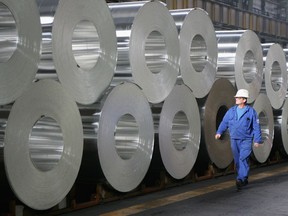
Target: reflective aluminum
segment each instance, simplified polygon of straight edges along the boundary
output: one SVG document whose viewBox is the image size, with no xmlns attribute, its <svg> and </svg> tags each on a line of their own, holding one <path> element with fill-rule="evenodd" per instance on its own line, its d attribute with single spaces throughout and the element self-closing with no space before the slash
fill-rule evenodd
<svg viewBox="0 0 288 216">
<path fill-rule="evenodd" d="M 248 98 L 248 102 L 251 103 L 255 100 L 258 95 L 260 91 L 263 78 L 263 55 L 261 46 L 260 41 L 258 37 L 253 31 L 249 30 L 232 30 L 228 31 L 216 31 L 216 35 L 218 43 L 218 55 L 217 68 L 216 78 L 223 78 L 228 79 L 232 84 L 239 89 L 243 88 L 248 90 L 251 96 Z"/>
<path fill-rule="evenodd" d="M 41 26 L 42 28 L 42 34 L 41 53 L 40 62 L 38 66 L 38 71 L 36 75 L 36 80 L 49 78 L 52 79 L 58 79 L 53 61 L 52 52 L 53 52 L 52 47 L 52 29 L 54 20 L 54 16 L 59 2 L 59 0 L 48 0 L 50 1 L 42 0 L 36 0 L 37 5 L 39 10 Z"/>
<path fill-rule="evenodd" d="M 229 80 L 221 78 L 215 81 L 207 97 L 199 101 L 199 106 L 201 117 L 202 128 L 202 132 L 200 148 L 199 154 L 202 155 L 201 162 L 201 167 L 205 164 L 209 164 L 210 162 L 205 161 L 208 152 L 208 160 L 212 161 L 216 166 L 220 168 L 224 168 L 228 167 L 233 160 L 233 157 L 230 144 L 230 138 L 228 130 L 223 134 L 221 140 L 215 140 L 215 134 L 217 130 L 219 125 L 228 109 L 232 107 L 235 103 L 234 95 L 236 94 L 236 90 Z"/>
</svg>

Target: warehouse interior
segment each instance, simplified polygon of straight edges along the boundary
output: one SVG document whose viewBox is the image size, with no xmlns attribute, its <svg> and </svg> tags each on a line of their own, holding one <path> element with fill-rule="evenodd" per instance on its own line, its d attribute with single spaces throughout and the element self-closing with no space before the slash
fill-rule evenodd
<svg viewBox="0 0 288 216">
<path fill-rule="evenodd" d="M 221 140 L 215 140 L 214 135 L 226 111 L 235 104 L 234 97 L 238 89 L 245 88 L 251 93 L 247 103 L 258 112 L 264 145 L 259 149 L 253 148 L 250 161 L 251 168 L 256 172 L 273 164 L 286 165 L 288 157 L 288 104 L 287 100 L 288 78 L 288 0 L 167 0 L 137 1 L 105 0 L 0 0 L 0 78 L 0 139 L 0 216 L 60 215 L 140 196 L 149 196 L 154 193 L 172 188 L 192 187 L 188 190 L 197 190 L 197 183 L 208 184 L 211 179 L 224 179 L 235 174 L 235 170 L 228 131 Z"/>
</svg>

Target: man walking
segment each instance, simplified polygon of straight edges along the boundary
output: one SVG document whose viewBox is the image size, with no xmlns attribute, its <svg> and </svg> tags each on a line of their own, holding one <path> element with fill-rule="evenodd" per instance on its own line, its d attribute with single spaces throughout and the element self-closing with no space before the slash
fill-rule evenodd
<svg viewBox="0 0 288 216">
<path fill-rule="evenodd" d="M 256 111 L 250 106 L 246 104 L 249 97 L 249 92 L 245 89 L 239 89 L 235 95 L 236 105 L 232 107 L 228 110 L 219 126 L 214 139 L 220 139 L 222 134 L 226 131 L 227 127 L 229 130 L 231 141 L 231 146 L 237 173 L 236 182 L 236 186 L 239 191 L 242 187 L 248 184 L 248 177 L 250 168 L 249 163 L 249 157 L 252 151 L 252 144 L 254 140 L 254 147 L 258 147 L 262 142 L 261 131 L 258 116 Z"/>
</svg>

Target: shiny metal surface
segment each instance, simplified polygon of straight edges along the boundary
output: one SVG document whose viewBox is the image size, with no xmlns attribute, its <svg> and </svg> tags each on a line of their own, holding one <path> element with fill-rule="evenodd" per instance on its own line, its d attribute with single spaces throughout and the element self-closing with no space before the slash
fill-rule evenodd
<svg viewBox="0 0 288 216">
<path fill-rule="evenodd" d="M 57 79 L 57 75 L 56 73 L 52 55 L 53 50 L 52 49 L 52 30 L 54 19 L 55 14 L 59 1 L 60 0 L 51 0 L 47 1 L 43 0 L 36 0 L 40 15 L 40 19 L 42 30 L 42 34 L 41 53 L 40 62 L 38 66 L 38 71 L 36 75 L 36 79 L 47 79 L 45 78 Z"/>
<path fill-rule="evenodd" d="M 16 197 L 24 204 L 33 209 L 40 210 L 49 209 L 61 202 L 66 196 L 75 182 L 81 163 L 83 147 L 83 134 L 80 114 L 76 103 L 58 82 L 51 80 L 42 80 L 35 83 L 20 97 L 14 103 L 10 112 L 5 133 L 4 162 L 7 177 Z"/>
<path fill-rule="evenodd" d="M 262 44 L 263 52 L 263 60 L 265 64 L 264 71 L 264 76 L 265 78 L 262 83 L 262 88 L 261 92 L 266 93 L 270 101 L 273 108 L 278 109 L 282 107 L 287 91 L 287 72 L 286 59 L 285 54 L 282 48 L 279 44 Z"/>
<path fill-rule="evenodd" d="M 76 62 L 78 67 L 84 70 L 89 70 L 95 67 L 101 52 L 99 35 L 98 34 L 97 30 L 91 21 L 84 20 L 77 24 L 76 26 L 73 33 L 72 42 L 72 51 Z"/>
<path fill-rule="evenodd" d="M 288 156 L 288 104 L 287 99 L 285 99 L 284 104 L 282 108 L 283 112 L 282 110 L 282 121 L 280 121 L 281 123 L 281 131 L 282 143 L 284 147 L 285 151 L 285 152 Z M 276 133 L 274 137 L 276 138 Z"/>
<path fill-rule="evenodd" d="M 184 178 L 192 169 L 197 158 L 200 145 L 201 129 L 200 115 L 196 99 L 191 90 L 185 85 L 176 85 L 164 102 L 160 116 L 159 129 L 159 146 L 162 160 L 167 171 L 173 178 L 180 179 Z M 153 109 L 154 113 L 155 109 Z"/>
<path fill-rule="evenodd" d="M 78 67 L 84 70 L 89 70 L 93 68 L 97 62 L 99 56 L 101 52 L 99 36 L 97 30 L 92 22 L 87 20 L 81 20 L 75 27 L 72 37 L 72 52 Z M 55 69 L 52 53 L 52 31 L 54 19 L 55 14 L 58 6 L 59 0 L 48 1 L 42 0 L 37 0 L 38 8 L 39 6 L 41 24 L 42 28 L 42 39 L 41 60 L 39 65 L 39 69 L 37 75 L 37 79 L 42 79 L 47 78 L 58 79 Z"/>
<path fill-rule="evenodd" d="M 100 101 L 90 105 L 78 105 L 81 115 L 83 125 L 84 143 L 83 156 L 81 166 L 81 172 L 78 177 L 85 180 L 89 179 L 93 179 L 95 182 L 104 177 L 102 174 L 101 168 L 99 163 L 98 152 L 98 138 L 99 122 L 101 114 L 102 107 L 113 88 L 113 86 L 106 91 L 104 96 L 100 100 Z M 140 141 L 139 134 L 139 126 L 132 115 L 126 114 L 121 116 L 113 129 L 115 142 L 115 149 L 119 157 L 124 160 L 130 160 L 139 146 Z"/>
<path fill-rule="evenodd" d="M 96 103 L 89 105 L 83 105 L 79 104 L 78 106 L 81 116 L 83 125 L 84 143 L 85 145 L 85 141 L 93 142 L 93 143 L 97 144 L 97 137 L 99 126 L 99 120 L 101 113 L 102 106 L 101 103 L 96 102 Z"/>
<path fill-rule="evenodd" d="M 132 81 L 132 71 L 130 63 L 129 55 L 129 51 L 131 32 L 133 25 L 134 18 L 137 16 L 138 12 L 143 5 L 150 1 L 140 1 L 142 2 L 116 3 L 110 3 L 109 6 L 116 27 L 117 43 L 117 48 L 118 54 L 116 71 L 113 79 L 113 83 L 118 84 L 121 82 L 129 80 Z M 151 71 L 153 73 L 160 73 L 161 69 L 165 63 L 166 59 L 165 38 L 157 31 L 153 31 L 147 38 L 145 45 L 145 59 L 147 66 Z"/>
<path fill-rule="evenodd" d="M 239 41 L 239 40 L 242 35 L 244 31 L 216 31 L 216 35 L 218 42 L 218 55 L 217 66 L 218 68 L 216 77 L 219 78 L 224 78 L 228 79 L 231 83 L 236 84 L 235 75 L 235 71 L 236 51 Z M 248 67 L 243 74 L 247 74 L 248 83 L 255 72 L 255 65 L 253 64 L 253 60 L 252 58 L 250 62 L 252 67 Z"/>
<path fill-rule="evenodd" d="M 11 104 L 3 106 L 1 106 L 0 111 L 0 164 L 3 163 L 4 163 L 4 142 L 5 132 L 7 124 L 8 117 L 11 109 Z M 2 171 L 1 169 L 0 173 Z"/>
<path fill-rule="evenodd" d="M 221 140 L 215 140 L 215 134 L 217 130 L 219 125 L 228 109 L 232 107 L 235 103 L 234 95 L 236 94 L 236 90 L 229 80 L 221 78 L 215 81 L 207 97 L 199 102 L 199 106 L 201 117 L 202 129 L 201 144 L 200 151 L 202 148 L 202 151 L 206 150 L 208 154 L 210 159 L 216 166 L 220 168 L 224 168 L 228 167 L 233 160 L 233 156 L 231 151 L 230 142 L 230 138 L 228 130 L 223 134 Z"/>
<path fill-rule="evenodd" d="M 0 40 L 1 49 L 0 53 L 1 75 L 0 84 L 1 88 L 0 101 L 0 105 L 6 105 L 15 101 L 30 85 L 34 78 L 38 68 L 38 63 L 40 59 L 41 35 L 41 28 L 38 9 L 35 0 L 13 0 L 5 1 L 0 1 L 0 7 L 1 19 L 0 23 L 1 27 Z"/>
<path fill-rule="evenodd" d="M 137 85 L 130 83 L 125 83 L 114 87 L 107 97 L 101 110 L 98 134 L 98 154 L 101 167 L 106 179 L 115 190 L 122 192 L 127 192 L 133 190 L 140 184 L 149 168 L 154 148 L 154 132 L 152 115 L 149 104 L 145 96 L 141 90 Z"/>
<path fill-rule="evenodd" d="M 191 9 L 187 9 L 169 10 L 174 19 L 179 33 L 180 53 L 180 73 L 185 84 L 191 89 L 196 98 L 203 98 L 208 94 L 215 80 L 217 63 L 217 43 L 215 31 L 211 20 L 206 11 L 199 8 L 195 8 Z"/>
<path fill-rule="evenodd" d="M 258 37 L 253 31 L 249 30 L 232 30 L 230 31 L 216 31 L 216 35 L 218 42 L 218 55 L 217 68 L 216 78 L 224 78 L 228 79 L 232 83 L 239 89 L 244 88 L 248 90 L 250 94 L 250 98 L 248 98 L 248 102 L 251 103 L 255 100 L 258 95 L 260 91 L 263 78 L 263 57 L 261 45 Z"/>
<path fill-rule="evenodd" d="M 274 125 L 273 110 L 269 99 L 267 95 L 261 93 L 257 98 L 254 104 L 253 103 L 253 107 L 256 111 L 258 115 L 260 124 L 263 142 L 261 146 L 257 148 L 253 147 L 253 152 L 255 157 L 258 162 L 263 163 L 267 160 L 270 154 L 273 145 L 274 135 Z"/>
<path fill-rule="evenodd" d="M 36 122 L 31 131 L 29 138 L 29 151 L 31 160 L 34 166 L 38 169 L 44 172 L 51 170 L 58 164 L 61 159 L 64 147 L 63 134 L 61 130 L 60 126 L 55 120 L 50 117 L 43 116 Z"/>
<path fill-rule="evenodd" d="M 97 144 L 98 140 L 99 120 L 101 113 L 102 106 L 102 102 L 104 102 L 104 99 L 100 100 L 100 101 L 90 105 L 84 105 L 78 104 L 78 108 L 81 116 L 83 128 L 83 154 L 81 163 L 81 167 L 77 178 L 81 181 L 97 182 L 98 181 L 105 181 L 105 177 L 103 175 L 99 161 L 98 154 L 98 149 Z"/>
<path fill-rule="evenodd" d="M 275 133 L 273 143 L 273 145 L 276 145 L 284 155 L 288 155 L 288 104 L 287 99 L 285 99 L 284 104 L 282 108 L 277 110 L 273 109 L 274 123 L 274 127 Z"/>
<path fill-rule="evenodd" d="M 18 30 L 16 24 L 16 22 L 14 16 L 10 10 L 6 5 L 1 2 L 0 5 L 0 24 L 1 28 L 0 39 L 1 50 L 0 51 L 0 63 L 9 61 L 9 60 L 14 53 L 17 47 L 17 45 L 19 41 Z"/>
<path fill-rule="evenodd" d="M 128 3 L 108 4 L 116 27 L 116 32 L 118 44 L 118 57 L 115 75 L 113 81 L 113 86 L 124 81 L 132 81 L 139 85 L 151 103 L 160 103 L 165 99 L 172 89 L 176 81 L 179 71 L 179 42 L 177 36 L 177 30 L 173 19 L 168 10 L 161 1 L 145 1 Z"/>
<path fill-rule="evenodd" d="M 180 48 L 177 30 L 174 20 L 166 7 L 159 1 L 152 1 L 145 4 L 133 22 L 132 37 L 132 46 L 130 46 L 130 58 L 134 58 L 131 62 L 131 66 L 135 82 L 141 87 L 149 102 L 154 103 L 160 103 L 167 97 L 172 90 L 176 82 L 179 71 Z M 148 66 L 146 61 L 143 57 L 148 50 L 142 48 L 147 46 L 147 41 L 149 41 L 151 34 L 156 31 L 164 37 L 165 45 L 165 49 L 164 54 L 166 51 L 165 62 L 163 59 L 159 59 L 161 70 L 159 73 L 159 68 L 155 71 L 152 72 Z M 161 52 L 156 55 L 160 56 L 163 55 L 163 49 L 159 45 Z M 161 38 L 157 40 L 162 41 Z"/>
<path fill-rule="evenodd" d="M 134 117 L 130 114 L 125 114 L 119 119 L 115 128 L 115 133 L 114 131 L 115 137 L 115 146 L 117 153 L 123 160 L 127 160 L 131 159 L 139 147 L 140 140 L 139 133 L 139 126 Z"/>
<path fill-rule="evenodd" d="M 143 5 L 150 1 L 143 1 L 139 2 L 127 2 L 113 3 L 109 3 L 108 6 L 112 15 L 116 30 L 117 42 L 117 63 L 112 85 L 116 85 L 124 81 L 128 80 L 132 81 L 132 71 L 130 63 L 129 54 L 129 46 L 131 34 L 131 30 L 133 26 L 133 22 L 135 17 L 136 17 L 139 10 Z"/>
<path fill-rule="evenodd" d="M 217 37 L 221 39 L 218 40 L 218 50 L 219 54 L 218 61 L 218 69 L 217 76 L 223 78 L 225 78 L 229 79 L 232 83 L 236 81 L 234 75 L 235 77 L 235 61 L 237 61 L 236 56 L 236 51 L 239 41 L 240 37 L 241 37 L 243 32 L 235 34 L 228 33 L 227 35 L 221 35 L 224 33 L 219 34 L 219 32 L 217 32 Z M 256 69 L 255 58 L 253 55 L 253 53 L 248 51 L 247 56 L 244 63 L 244 68 L 243 75 L 247 83 L 251 83 L 253 79 L 257 72 Z M 223 39 L 231 38 L 231 41 L 226 42 L 228 41 L 225 40 L 225 43 L 221 42 L 223 41 Z M 224 34 L 226 33 L 225 31 Z"/>
<path fill-rule="evenodd" d="M 88 105 L 95 103 L 102 95 L 109 86 L 114 74 L 117 57 L 117 43 L 115 27 L 110 11 L 105 0 L 100 0 L 96 1 L 92 0 L 81 1 L 73 0 L 67 1 L 60 1 L 55 14 L 52 32 L 53 36 L 52 38 L 53 58 L 55 66 L 60 82 L 71 95 L 77 103 Z"/>
</svg>

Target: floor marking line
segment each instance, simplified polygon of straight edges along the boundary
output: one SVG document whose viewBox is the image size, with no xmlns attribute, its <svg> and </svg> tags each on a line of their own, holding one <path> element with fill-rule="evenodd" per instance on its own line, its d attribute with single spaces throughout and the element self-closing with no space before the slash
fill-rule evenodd
<svg viewBox="0 0 288 216">
<path fill-rule="evenodd" d="M 121 209 L 106 213 L 99 215 L 102 216 L 121 216 L 139 213 L 144 211 L 147 210 L 155 208 L 164 206 L 169 204 L 174 203 L 185 200 L 191 198 L 206 194 L 216 191 L 222 190 L 235 186 L 235 180 L 230 180 L 224 182 L 204 187 L 196 189 L 175 195 L 170 196 L 163 198 L 154 200 L 140 204 Z M 283 167 L 268 171 L 267 171 L 249 176 L 249 181 L 254 181 L 265 178 L 273 176 L 273 175 L 285 172 L 288 172 L 288 165 L 287 167 Z"/>
</svg>

